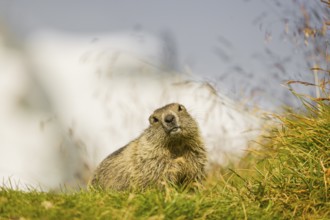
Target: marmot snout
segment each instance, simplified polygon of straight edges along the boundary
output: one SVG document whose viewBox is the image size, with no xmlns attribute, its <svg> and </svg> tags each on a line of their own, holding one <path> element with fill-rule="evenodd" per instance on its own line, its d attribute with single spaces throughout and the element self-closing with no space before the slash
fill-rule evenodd
<svg viewBox="0 0 330 220">
<path fill-rule="evenodd" d="M 183 105 L 176 103 L 172 103 L 156 110 L 149 118 L 150 125 L 139 137 L 120 149 L 105 158 L 97 168 L 90 183 L 92 186 L 99 187 L 106 189 L 123 190 L 131 188 L 138 189 L 144 189 L 151 186 L 161 187 L 167 184 L 184 185 L 194 182 L 199 182 L 205 177 L 205 166 L 207 161 L 205 148 L 196 121 L 192 118 Z"/>
</svg>

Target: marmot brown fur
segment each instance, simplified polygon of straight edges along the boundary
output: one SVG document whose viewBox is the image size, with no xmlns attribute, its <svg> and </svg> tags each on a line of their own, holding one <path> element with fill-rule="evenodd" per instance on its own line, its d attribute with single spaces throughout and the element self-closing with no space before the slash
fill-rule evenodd
<svg viewBox="0 0 330 220">
<path fill-rule="evenodd" d="M 139 137 L 110 155 L 102 161 L 95 171 L 90 183 L 91 186 L 106 189 L 122 190 L 129 189 L 144 189 L 148 187 L 162 187 L 167 184 L 178 186 L 186 185 L 190 183 L 200 182 L 205 176 L 205 166 L 207 161 L 205 148 L 196 122 L 181 104 L 173 103 L 156 110 L 149 118 L 150 125 Z"/>
</svg>

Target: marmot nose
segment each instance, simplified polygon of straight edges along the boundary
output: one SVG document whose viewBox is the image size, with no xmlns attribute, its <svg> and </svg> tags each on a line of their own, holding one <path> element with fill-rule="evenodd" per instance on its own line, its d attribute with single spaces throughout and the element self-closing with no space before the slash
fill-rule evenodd
<svg viewBox="0 0 330 220">
<path fill-rule="evenodd" d="M 167 123 L 171 123 L 174 119 L 174 115 L 170 114 L 169 114 L 165 116 L 165 122 Z"/>
</svg>

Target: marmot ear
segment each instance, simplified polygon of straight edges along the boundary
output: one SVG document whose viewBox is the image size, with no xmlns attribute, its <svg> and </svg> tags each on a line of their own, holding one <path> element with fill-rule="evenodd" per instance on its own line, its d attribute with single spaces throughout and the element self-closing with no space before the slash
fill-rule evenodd
<svg viewBox="0 0 330 220">
<path fill-rule="evenodd" d="M 186 109 L 185 108 L 183 105 L 179 104 L 178 109 L 178 111 L 182 111 Z"/>
</svg>

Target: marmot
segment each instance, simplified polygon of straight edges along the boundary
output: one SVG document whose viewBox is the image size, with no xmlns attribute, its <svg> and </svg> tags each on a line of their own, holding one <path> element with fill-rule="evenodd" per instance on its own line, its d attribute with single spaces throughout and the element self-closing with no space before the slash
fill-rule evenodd
<svg viewBox="0 0 330 220">
<path fill-rule="evenodd" d="M 183 105 L 176 103 L 172 103 L 156 110 L 149 118 L 150 125 L 139 137 L 110 155 L 102 161 L 95 171 L 90 183 L 91 186 L 106 189 L 120 190 L 133 189 L 143 190 L 148 187 L 162 188 L 166 185 L 185 186 L 191 183 L 199 183 L 205 176 L 205 167 L 207 160 L 205 147 L 196 121 L 192 118 Z"/>
</svg>

